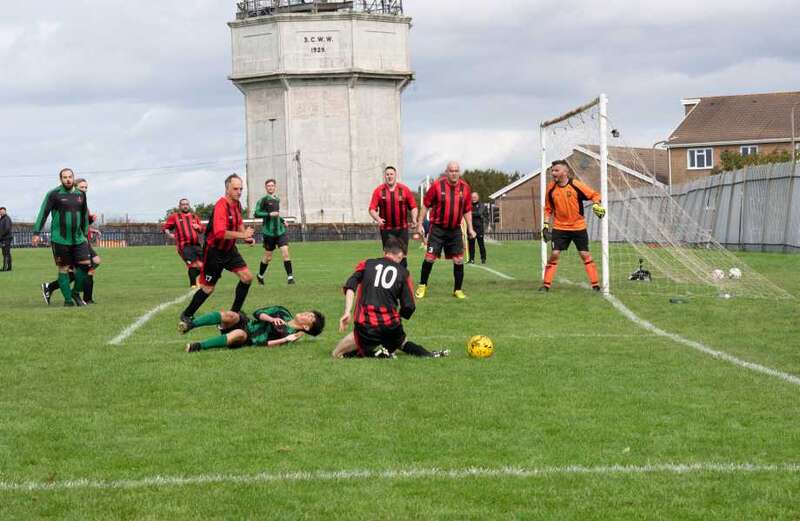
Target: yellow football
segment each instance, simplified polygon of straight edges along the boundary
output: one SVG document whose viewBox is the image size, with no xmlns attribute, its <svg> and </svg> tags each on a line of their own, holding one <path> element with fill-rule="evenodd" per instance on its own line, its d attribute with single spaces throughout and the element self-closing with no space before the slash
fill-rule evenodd
<svg viewBox="0 0 800 521">
<path fill-rule="evenodd" d="M 472 358 L 487 358 L 493 355 L 494 349 L 493 341 L 488 337 L 483 335 L 477 335 L 470 338 L 467 343 L 467 353 Z"/>
</svg>

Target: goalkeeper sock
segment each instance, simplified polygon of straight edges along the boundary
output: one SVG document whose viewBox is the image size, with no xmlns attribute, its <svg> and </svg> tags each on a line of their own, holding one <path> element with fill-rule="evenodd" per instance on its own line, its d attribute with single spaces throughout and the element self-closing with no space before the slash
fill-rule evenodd
<svg viewBox="0 0 800 521">
<path fill-rule="evenodd" d="M 201 349 L 205 350 L 210 349 L 218 348 L 222 348 L 227 346 L 227 335 L 221 335 L 214 337 L 210 338 L 200 343 Z"/>
<path fill-rule="evenodd" d="M 235 298 L 230 311 L 240 312 L 250 288 L 250 284 L 246 284 L 240 281 L 239 282 L 236 287 L 235 292 Z"/>
<path fill-rule="evenodd" d="M 89 265 L 79 265 L 75 267 L 75 277 L 74 290 L 78 293 L 82 293 L 84 289 L 84 285 L 88 274 Z"/>
<path fill-rule="evenodd" d="M 284 261 L 284 266 L 286 273 L 288 277 L 292 277 L 293 275 L 293 271 L 291 259 L 287 261 Z"/>
<path fill-rule="evenodd" d="M 58 278 L 58 285 L 61 292 L 66 302 L 73 302 L 69 276 L 67 273 L 59 273 Z"/>
<path fill-rule="evenodd" d="M 192 325 L 195 327 L 199 327 L 215 325 L 221 324 L 221 312 L 212 312 L 210 313 L 204 314 L 192 320 Z"/>
<path fill-rule="evenodd" d="M 429 260 L 424 260 L 422 265 L 420 281 L 420 284 L 427 285 L 429 277 L 433 267 L 433 263 L 428 261 Z"/>
<path fill-rule="evenodd" d="M 454 292 L 462 289 L 464 277 L 464 264 L 453 264 L 454 284 Z"/>
<path fill-rule="evenodd" d="M 551 287 L 552 282 L 557 270 L 558 261 L 551 261 L 553 262 L 548 262 L 545 268 L 544 276 L 543 281 L 543 286 L 549 288 Z"/>
<path fill-rule="evenodd" d="M 194 314 L 202 305 L 209 296 L 203 289 L 198 289 L 195 293 L 190 303 L 184 311 L 183 315 L 191 318 Z"/>
<path fill-rule="evenodd" d="M 584 262 L 584 267 L 590 282 L 593 287 L 599 286 L 599 279 L 595 263 L 593 262 L 593 258 L 589 255 Z"/>
<path fill-rule="evenodd" d="M 408 341 L 402 346 L 401 350 L 405 353 L 413 356 L 424 357 L 432 357 L 433 354 L 420 345 L 410 341 Z"/>
<path fill-rule="evenodd" d="M 259 271 L 259 275 L 263 277 L 264 273 L 267 271 L 269 264 L 270 263 L 266 263 L 262 262 L 260 264 Z"/>
</svg>

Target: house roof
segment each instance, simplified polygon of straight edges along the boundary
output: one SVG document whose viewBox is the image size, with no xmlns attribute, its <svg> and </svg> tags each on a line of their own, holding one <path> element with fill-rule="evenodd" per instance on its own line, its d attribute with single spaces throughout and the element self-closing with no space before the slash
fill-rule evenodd
<svg viewBox="0 0 800 521">
<path fill-rule="evenodd" d="M 800 103 L 800 92 L 784 92 L 780 93 L 753 94 L 696 98 L 698 102 L 673 132 L 668 141 L 669 147 L 699 144 L 730 143 L 764 140 L 788 141 L 792 135 L 790 116 L 793 105 Z"/>
<path fill-rule="evenodd" d="M 517 180 L 502 188 L 493 194 L 489 195 L 489 198 L 494 200 L 498 198 L 517 187 L 523 184 L 529 180 L 534 178 L 540 174 L 541 169 L 532 172 L 521 177 Z"/>
</svg>

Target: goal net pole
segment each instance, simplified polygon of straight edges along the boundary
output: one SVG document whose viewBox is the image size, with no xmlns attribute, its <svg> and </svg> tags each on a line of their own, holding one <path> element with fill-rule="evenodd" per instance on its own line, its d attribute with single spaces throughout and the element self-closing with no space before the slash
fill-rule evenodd
<svg viewBox="0 0 800 521">
<path fill-rule="evenodd" d="M 605 94 L 601 94 L 599 98 L 599 108 L 600 168 L 600 178 L 601 202 L 606 208 L 610 207 L 609 203 L 608 184 L 608 140 L 607 136 L 608 128 L 608 119 L 607 115 L 608 107 L 608 99 Z M 601 285 L 602 293 L 606 296 L 610 294 L 609 238 L 609 221 L 612 217 L 609 212 L 604 219 L 600 219 L 601 229 L 601 238 L 602 274 Z"/>
<path fill-rule="evenodd" d="M 543 229 L 545 221 L 545 199 L 547 183 L 547 164 L 546 141 L 546 130 L 543 123 L 540 127 L 541 159 L 541 166 L 539 175 L 540 181 L 540 186 L 539 201 L 540 207 L 539 211 L 540 219 L 540 231 Z M 548 256 L 548 245 L 542 236 L 540 243 L 541 260 L 540 265 L 541 281 L 544 281 L 544 274 Z"/>
</svg>

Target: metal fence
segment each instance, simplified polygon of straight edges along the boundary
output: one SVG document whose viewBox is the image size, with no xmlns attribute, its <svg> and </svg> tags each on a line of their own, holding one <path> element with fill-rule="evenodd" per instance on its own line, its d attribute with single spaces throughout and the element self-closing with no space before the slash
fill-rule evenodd
<svg viewBox="0 0 800 521">
<path fill-rule="evenodd" d="M 752 166 L 736 171 L 708 177 L 673 187 L 672 194 L 673 204 L 662 190 L 651 188 L 636 189 L 636 197 L 608 201 L 608 216 L 617 222 L 610 232 L 610 241 L 659 242 L 656 231 L 651 229 L 653 220 L 637 219 L 636 213 L 646 213 L 652 216 L 682 243 L 701 247 L 711 242 L 710 238 L 731 250 L 800 252 L 800 174 L 788 163 Z M 589 211 L 589 233 L 592 240 L 599 240 L 600 226 Z"/>
</svg>

